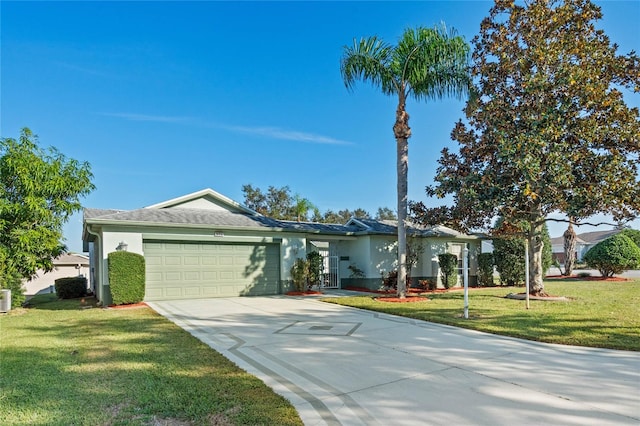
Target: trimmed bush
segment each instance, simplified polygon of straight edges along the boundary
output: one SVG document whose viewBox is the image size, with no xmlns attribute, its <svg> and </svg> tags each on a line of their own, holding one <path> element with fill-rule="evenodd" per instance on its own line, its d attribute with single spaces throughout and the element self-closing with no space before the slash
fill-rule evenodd
<svg viewBox="0 0 640 426">
<path fill-rule="evenodd" d="M 67 277 L 56 279 L 54 283 L 57 296 L 62 299 L 70 299 L 82 297 L 87 294 L 87 278 L 78 276 L 76 277 Z"/>
<path fill-rule="evenodd" d="M 597 244 L 593 247 L 585 254 L 584 259 L 588 266 L 597 270 L 601 273 L 603 277 L 610 277 L 616 274 L 620 274 L 626 270 L 633 269 L 640 267 L 640 249 L 630 238 L 623 234 L 617 234 Z"/>
<path fill-rule="evenodd" d="M 144 299 L 145 291 L 145 261 L 143 256 L 139 254 L 123 251 L 108 253 L 108 269 L 109 281 L 112 299 L 115 305 L 139 303 Z"/>
<path fill-rule="evenodd" d="M 458 261 L 457 256 L 449 253 L 442 254 L 438 254 L 438 258 L 442 279 L 443 284 L 446 289 L 453 287 L 457 284 L 457 271 Z"/>
<path fill-rule="evenodd" d="M 628 237 L 639 247 L 640 247 L 640 230 L 630 229 L 625 229 L 620 232 L 620 233 Z"/>
<path fill-rule="evenodd" d="M 308 261 L 302 258 L 298 258 L 291 267 L 290 271 L 293 283 L 296 290 L 302 292 L 306 290 L 307 279 L 308 271 Z"/>
<path fill-rule="evenodd" d="M 314 286 L 320 286 L 322 283 L 322 276 L 324 272 L 324 267 L 323 256 L 319 252 L 313 251 L 308 253 L 307 252 L 308 274 L 308 288 L 310 289 Z"/>
<path fill-rule="evenodd" d="M 494 270 L 494 260 L 493 253 L 479 253 L 478 256 L 478 284 L 482 287 L 493 286 L 494 284 L 493 274 Z"/>
<path fill-rule="evenodd" d="M 494 258 L 496 269 L 500 277 L 500 284 L 512 286 L 521 284 L 525 282 L 525 261 L 524 257 L 525 247 L 525 243 L 524 239 L 518 238 L 497 238 L 493 240 L 494 250 Z"/>
</svg>

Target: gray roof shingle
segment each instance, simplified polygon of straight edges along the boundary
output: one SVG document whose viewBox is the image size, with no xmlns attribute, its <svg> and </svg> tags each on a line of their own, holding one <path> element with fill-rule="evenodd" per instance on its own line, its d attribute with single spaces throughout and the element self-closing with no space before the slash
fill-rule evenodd
<svg viewBox="0 0 640 426">
<path fill-rule="evenodd" d="M 278 220 L 259 215 L 227 211 L 173 207 L 175 208 L 143 208 L 129 211 L 96 209 L 84 209 L 85 222 L 94 223 L 122 223 L 158 225 L 196 225 L 226 228 L 251 228 L 280 229 L 285 231 L 335 235 L 371 234 L 392 236 L 397 234 L 397 221 L 380 221 L 372 219 L 358 219 L 350 221 L 345 225 L 335 224 Z M 417 226 L 408 226 L 408 235 L 418 235 L 426 237 L 461 237 L 463 234 L 443 226 L 424 228 Z"/>
</svg>

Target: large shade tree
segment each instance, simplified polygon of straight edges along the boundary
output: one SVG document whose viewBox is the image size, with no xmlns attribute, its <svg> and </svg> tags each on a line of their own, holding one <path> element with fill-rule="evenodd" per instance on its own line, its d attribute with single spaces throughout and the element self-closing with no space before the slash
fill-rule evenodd
<svg viewBox="0 0 640 426">
<path fill-rule="evenodd" d="M 480 34 L 473 39 L 472 75 L 477 85 L 478 98 L 468 102 L 465 110 L 467 121 L 457 123 L 451 137 L 461 145 L 458 152 L 443 149 L 435 185 L 427 187 L 428 195 L 443 197 L 453 194 L 453 205 L 429 209 L 418 203 L 415 213 L 427 222 L 447 220 L 463 229 L 487 228 L 497 215 L 504 217 L 507 224 L 528 223 L 525 235 L 529 245 L 531 290 L 533 294 L 544 292 L 542 259 L 543 245 L 542 234 L 545 222 L 551 213 L 562 212 L 575 223 L 582 223 L 596 213 L 608 213 L 621 222 L 637 216 L 640 211 L 640 185 L 638 171 L 640 144 L 640 125 L 638 109 L 629 107 L 623 97 L 623 89 L 631 96 L 640 90 L 640 61 L 635 52 L 619 56 L 616 45 L 594 24 L 602 17 L 601 9 L 587 0 L 531 0 L 522 5 L 510 1 L 498 0 L 482 22 Z"/>
<path fill-rule="evenodd" d="M 469 86 L 468 65 L 469 45 L 452 29 L 447 29 L 444 24 L 431 28 L 406 29 L 396 45 L 392 46 L 374 36 L 354 41 L 353 45 L 344 47 L 340 68 L 346 88 L 352 89 L 357 81 L 367 82 L 378 88 L 386 95 L 397 98 L 396 118 L 392 129 L 396 140 L 397 160 L 398 266 L 398 293 L 400 297 L 406 297 L 407 251 L 406 231 L 408 178 L 408 140 L 411 135 L 409 116 L 406 110 L 407 99 L 413 98 L 417 101 L 439 99 L 448 96 L 461 97 L 466 94 Z"/>
<path fill-rule="evenodd" d="M 0 138 L 0 275 L 16 274 L 24 278 L 31 278 L 39 268 L 49 272 L 53 267 L 53 259 L 67 250 L 63 242 L 62 227 L 72 214 L 81 209 L 80 199 L 94 189 L 89 164 L 68 158 L 54 148 L 46 150 L 39 147 L 37 137 L 27 128 L 23 128 L 18 139 L 10 138 Z"/>
</svg>

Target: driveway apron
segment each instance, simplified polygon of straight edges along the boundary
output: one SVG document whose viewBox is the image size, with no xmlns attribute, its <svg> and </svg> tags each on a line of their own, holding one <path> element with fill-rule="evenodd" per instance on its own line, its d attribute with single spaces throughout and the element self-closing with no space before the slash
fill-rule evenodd
<svg viewBox="0 0 640 426">
<path fill-rule="evenodd" d="M 263 381 L 295 406 L 306 425 L 606 425 L 640 424 L 640 353 L 543 344 L 329 304 L 312 299 L 274 296 L 167 301 L 148 303 L 152 308 Z"/>
</svg>

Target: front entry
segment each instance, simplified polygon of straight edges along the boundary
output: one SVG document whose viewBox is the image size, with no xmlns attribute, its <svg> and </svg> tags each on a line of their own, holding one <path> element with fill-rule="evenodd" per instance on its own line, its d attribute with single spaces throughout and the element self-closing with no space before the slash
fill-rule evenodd
<svg viewBox="0 0 640 426">
<path fill-rule="evenodd" d="M 335 246 L 329 243 L 328 247 L 324 248 L 319 248 L 318 251 L 323 257 L 322 288 L 332 289 L 336 289 L 340 288 L 339 271 L 339 258 Z"/>
</svg>

